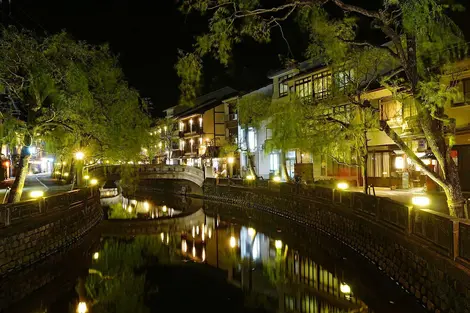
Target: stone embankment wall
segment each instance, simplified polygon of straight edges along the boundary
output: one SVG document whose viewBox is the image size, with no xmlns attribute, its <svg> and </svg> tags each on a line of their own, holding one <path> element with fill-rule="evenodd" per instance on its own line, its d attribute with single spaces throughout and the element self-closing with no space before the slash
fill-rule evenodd
<svg viewBox="0 0 470 313">
<path fill-rule="evenodd" d="M 0 228 L 0 277 L 4 277 L 10 274 L 42 260 L 79 239 L 102 219 L 102 210 L 100 204 L 99 193 L 96 188 L 89 188 L 46 197 L 39 200 L 28 201 L 15 204 L 0 206 L 1 223 Z"/>
<path fill-rule="evenodd" d="M 427 210 L 416 210 L 386 198 L 373 197 L 361 193 L 341 192 L 326 188 L 310 188 L 288 184 L 264 184 L 256 187 L 254 183 L 249 183 L 244 186 L 232 186 L 228 181 L 207 179 L 204 186 L 204 194 L 207 199 L 238 205 L 248 211 L 259 210 L 280 216 L 322 231 L 365 257 L 415 297 L 428 310 L 435 313 L 446 312 L 470 312 L 470 273 L 469 258 L 470 246 L 469 225 L 464 221 Z"/>
</svg>

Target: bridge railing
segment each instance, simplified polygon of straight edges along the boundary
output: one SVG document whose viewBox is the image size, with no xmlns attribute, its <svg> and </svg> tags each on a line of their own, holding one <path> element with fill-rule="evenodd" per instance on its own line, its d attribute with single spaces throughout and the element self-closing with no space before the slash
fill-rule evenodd
<svg viewBox="0 0 470 313">
<path fill-rule="evenodd" d="M 5 204 L 0 205 L 0 228 L 2 228 L 19 223 L 25 220 L 34 218 L 51 213 L 69 209 L 74 207 L 98 195 L 99 194 L 96 188 L 86 188 L 53 195 L 33 200 L 22 201 L 17 203 Z"/>
<path fill-rule="evenodd" d="M 285 183 L 277 183 L 269 182 L 267 187 L 280 198 L 297 199 L 300 204 L 304 199 L 331 205 L 371 221 L 388 229 L 419 241 L 434 251 L 444 256 L 457 261 L 470 269 L 470 220 L 459 219 L 431 210 L 415 208 L 409 205 L 397 202 L 387 198 L 368 195 L 358 192 L 351 192 L 338 190 L 321 186 L 308 186 Z M 216 179 L 207 178 L 204 183 L 205 193 L 207 188 L 216 190 L 218 185 L 235 189 L 239 188 L 252 189 L 256 194 L 266 189 L 257 182 L 251 181 L 243 183 L 238 181 L 222 179 L 217 183 Z"/>
<path fill-rule="evenodd" d="M 138 164 L 136 165 L 128 165 L 134 168 L 138 173 L 145 174 L 163 174 L 182 173 L 186 174 L 190 177 L 195 178 L 201 185 L 204 178 L 204 173 L 202 169 L 193 166 L 175 165 L 149 164 Z M 88 168 L 89 173 L 106 176 L 107 175 L 119 174 L 121 169 L 121 165 L 110 165 L 103 164 L 90 166 Z"/>
</svg>

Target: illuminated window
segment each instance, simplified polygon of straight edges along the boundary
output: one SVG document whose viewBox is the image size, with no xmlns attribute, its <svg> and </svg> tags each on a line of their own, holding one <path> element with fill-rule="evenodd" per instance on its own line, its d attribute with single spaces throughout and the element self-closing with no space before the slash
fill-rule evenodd
<svg viewBox="0 0 470 313">
<path fill-rule="evenodd" d="M 312 95 L 312 82 L 311 77 L 307 77 L 307 78 L 302 79 L 295 82 L 295 91 L 297 95 L 300 99 L 308 100 Z"/>
<path fill-rule="evenodd" d="M 331 88 L 331 72 L 322 72 L 324 73 L 320 73 L 313 76 L 313 90 L 315 99 L 323 99 L 329 96 Z"/>
<path fill-rule="evenodd" d="M 290 74 L 288 75 L 284 75 L 286 76 L 279 77 L 279 97 L 282 97 L 287 96 L 288 92 L 288 86 L 286 80 L 292 77 L 293 75 L 294 74 Z"/>
</svg>

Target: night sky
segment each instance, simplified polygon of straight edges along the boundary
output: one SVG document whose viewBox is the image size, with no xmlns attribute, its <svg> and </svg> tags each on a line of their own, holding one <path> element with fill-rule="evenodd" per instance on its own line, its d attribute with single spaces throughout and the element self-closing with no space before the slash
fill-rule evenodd
<svg viewBox="0 0 470 313">
<path fill-rule="evenodd" d="M 193 36 L 204 31 L 206 22 L 203 18 L 183 16 L 178 10 L 176 0 L 83 0 L 79 1 L 63 0 L 11 0 L 12 4 L 11 13 L 8 22 L 26 28 L 34 30 L 39 34 L 46 33 L 50 34 L 65 30 L 75 38 L 94 44 L 109 43 L 113 52 L 117 54 L 128 80 L 132 86 L 139 90 L 143 97 L 150 97 L 154 104 L 153 115 L 160 115 L 163 109 L 178 104 L 178 79 L 174 70 L 178 49 L 190 51 L 193 40 Z M 205 63 L 205 78 L 204 91 L 207 92 L 228 85 L 241 91 L 252 90 L 269 83 L 266 75 L 268 71 L 282 66 L 278 55 L 287 55 L 287 47 L 278 30 L 274 30 L 273 42 L 264 46 L 248 41 L 237 47 L 234 52 L 234 60 L 228 68 L 221 67 L 216 61 Z M 283 27 L 296 60 L 301 60 L 307 39 L 304 35 L 298 33 L 297 28 L 290 24 Z M 466 22 L 468 12 L 456 14 L 457 21 L 468 36 L 470 23 Z M 468 7 L 469 0 L 460 0 Z"/>
</svg>

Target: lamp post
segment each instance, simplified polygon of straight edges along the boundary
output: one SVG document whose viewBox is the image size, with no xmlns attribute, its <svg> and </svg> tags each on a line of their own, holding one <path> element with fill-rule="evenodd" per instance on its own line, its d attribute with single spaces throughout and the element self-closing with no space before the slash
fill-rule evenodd
<svg viewBox="0 0 470 313">
<path fill-rule="evenodd" d="M 82 186 L 83 182 L 82 181 L 83 167 L 84 153 L 81 151 L 79 151 L 75 153 L 75 158 L 77 162 L 76 165 L 76 173 L 75 173 L 77 184 L 78 187 Z"/>
<path fill-rule="evenodd" d="M 233 176 L 233 171 L 234 157 L 229 157 L 228 156 L 227 161 L 229 165 L 229 178 L 232 178 Z"/>
</svg>

